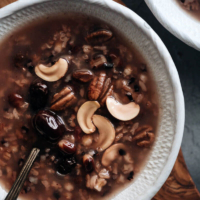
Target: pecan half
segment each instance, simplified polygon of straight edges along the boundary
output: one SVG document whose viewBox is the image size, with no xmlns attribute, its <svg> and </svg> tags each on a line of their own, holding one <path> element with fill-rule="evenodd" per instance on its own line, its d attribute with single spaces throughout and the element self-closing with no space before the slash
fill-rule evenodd
<svg viewBox="0 0 200 200">
<path fill-rule="evenodd" d="M 91 83 L 90 84 L 88 92 L 88 96 L 89 100 L 97 100 L 99 97 L 102 91 L 106 77 L 106 74 L 103 72 L 101 72 L 99 77 L 95 77 Z"/>
<path fill-rule="evenodd" d="M 107 78 L 106 80 L 106 75 L 105 73 L 101 73 L 99 77 L 95 77 L 91 83 L 89 87 L 88 96 L 89 99 L 92 100 L 98 100 L 102 106 L 105 102 L 108 96 L 112 96 L 113 92 L 113 85 L 111 83 L 111 78 Z"/>
<path fill-rule="evenodd" d="M 102 99 L 106 94 L 106 93 L 108 90 L 111 84 L 111 78 L 107 78 L 104 84 L 103 90 L 99 98 Z"/>
<path fill-rule="evenodd" d="M 58 111 L 59 111 L 63 110 L 72 105 L 77 101 L 77 99 L 74 94 L 71 88 L 69 87 L 67 87 L 65 88 L 58 93 L 55 94 L 51 102 L 52 106 L 51 105 L 51 110 Z"/>
<path fill-rule="evenodd" d="M 100 29 L 102 30 L 98 30 L 89 34 L 85 37 L 85 40 L 90 43 L 102 43 L 107 41 L 111 39 L 113 35 L 114 34 L 110 31 L 105 29 Z"/>
<path fill-rule="evenodd" d="M 90 70 L 84 69 L 80 70 L 76 70 L 74 73 L 73 71 L 73 78 L 74 78 L 83 82 L 88 82 L 92 80 L 94 75 L 93 74 Z"/>
<path fill-rule="evenodd" d="M 141 147 L 150 147 L 150 145 L 154 142 L 155 138 L 155 136 L 153 132 L 152 133 L 153 129 L 152 127 L 148 125 L 143 125 L 145 126 L 139 127 L 136 131 L 136 133 L 134 137 L 133 136 L 133 141 L 136 141 L 136 144 Z"/>
<path fill-rule="evenodd" d="M 113 85 L 111 85 L 111 78 L 107 78 L 104 85 L 102 92 L 99 98 L 100 104 L 103 105 L 104 105 L 104 104 L 106 101 L 107 97 L 112 96 L 113 92 Z"/>
</svg>

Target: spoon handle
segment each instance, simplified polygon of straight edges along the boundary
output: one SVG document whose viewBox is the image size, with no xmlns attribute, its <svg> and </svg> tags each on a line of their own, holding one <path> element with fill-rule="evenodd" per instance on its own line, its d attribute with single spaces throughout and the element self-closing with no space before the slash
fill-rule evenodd
<svg viewBox="0 0 200 200">
<path fill-rule="evenodd" d="M 38 154 L 40 151 L 41 150 L 37 148 L 33 148 L 20 173 L 12 187 L 7 196 L 5 199 L 6 200 L 16 200 L 21 190 L 28 175 Z"/>
</svg>

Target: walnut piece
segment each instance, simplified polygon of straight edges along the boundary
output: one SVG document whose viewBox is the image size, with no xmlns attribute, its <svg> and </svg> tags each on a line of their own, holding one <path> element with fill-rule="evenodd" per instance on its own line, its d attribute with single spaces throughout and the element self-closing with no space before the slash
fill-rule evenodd
<svg viewBox="0 0 200 200">
<path fill-rule="evenodd" d="M 141 147 L 150 147 L 150 145 L 154 142 L 155 138 L 155 136 L 153 132 L 152 133 L 153 129 L 152 127 L 148 125 L 143 125 L 145 126 L 140 127 L 137 129 L 136 130 L 135 136 L 133 137 L 133 141 L 136 141 L 136 144 Z"/>
<path fill-rule="evenodd" d="M 107 181 L 104 179 L 101 178 L 97 179 L 97 181 L 94 187 L 94 189 L 98 191 L 99 192 L 101 192 L 102 188 L 107 184 Z"/>
<path fill-rule="evenodd" d="M 88 82 L 92 80 L 94 75 L 93 74 L 90 70 L 84 69 L 80 70 L 76 70 L 74 73 L 73 71 L 73 78 L 74 78 L 83 82 Z"/>
<path fill-rule="evenodd" d="M 107 78 L 106 80 L 106 74 L 103 72 L 101 72 L 99 76 L 100 77 L 95 77 L 92 81 L 89 86 L 88 92 L 88 96 L 89 100 L 98 100 L 102 106 L 103 105 L 104 105 L 106 100 L 108 96 L 112 96 L 113 92 L 113 85 L 111 83 L 111 78 Z"/>
<path fill-rule="evenodd" d="M 90 62 L 91 69 L 92 68 L 99 68 L 103 66 L 103 65 L 107 63 L 107 60 L 105 56 L 101 54 L 96 56 L 95 55 L 95 59 L 94 57 Z"/>
<path fill-rule="evenodd" d="M 101 98 L 100 99 L 100 104 L 103 105 L 105 104 L 106 100 L 109 96 L 112 96 L 113 92 L 113 85 L 111 85 L 108 89 L 108 91 L 107 89 L 105 95 Z"/>
<path fill-rule="evenodd" d="M 89 87 L 88 96 L 89 100 L 97 100 L 99 97 L 102 91 L 106 77 L 106 75 L 103 71 L 102 73 L 100 73 L 99 77 L 95 77 L 92 82 L 91 82 Z"/>
<path fill-rule="evenodd" d="M 107 78 L 104 84 L 104 86 L 101 94 L 99 98 L 102 99 L 106 94 L 110 87 L 111 83 L 111 78 Z"/>
<path fill-rule="evenodd" d="M 91 175 L 91 177 L 88 173 L 86 176 L 86 187 L 92 189 L 92 190 L 94 189 L 99 192 L 101 192 L 102 188 L 107 184 L 107 181 L 106 180 L 102 178 L 98 178 L 98 175 L 94 174 Z"/>
<path fill-rule="evenodd" d="M 63 110 L 72 105 L 75 103 L 76 103 L 77 99 L 74 94 L 71 88 L 69 87 L 67 87 L 65 88 L 58 93 L 55 94 L 51 102 L 52 106 L 51 105 L 51 110 L 55 111 L 59 111 Z"/>
</svg>

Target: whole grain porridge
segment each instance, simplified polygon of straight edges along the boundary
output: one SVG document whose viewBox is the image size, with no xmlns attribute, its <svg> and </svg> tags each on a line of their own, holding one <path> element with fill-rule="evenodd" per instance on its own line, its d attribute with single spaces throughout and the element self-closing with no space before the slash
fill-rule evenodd
<svg viewBox="0 0 200 200">
<path fill-rule="evenodd" d="M 14 182 L 28 155 L 33 147 L 38 147 L 41 151 L 33 166 L 21 192 L 20 197 L 29 200 L 87 200 L 108 199 L 133 181 L 135 177 L 144 166 L 154 141 L 159 116 L 157 92 L 148 67 L 144 59 L 131 44 L 111 26 L 96 19 L 76 14 L 71 14 L 66 16 L 54 17 L 48 17 L 20 28 L 10 35 L 1 43 L 0 50 L 0 127 L 0 182 L 8 191 Z"/>
</svg>

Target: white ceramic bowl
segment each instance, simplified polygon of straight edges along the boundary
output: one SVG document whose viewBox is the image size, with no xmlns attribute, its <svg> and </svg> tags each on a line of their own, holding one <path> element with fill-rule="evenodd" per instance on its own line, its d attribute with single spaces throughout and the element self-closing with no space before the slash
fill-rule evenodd
<svg viewBox="0 0 200 200">
<path fill-rule="evenodd" d="M 181 40 L 190 46 L 198 50 L 200 50 L 200 21 L 187 12 L 176 2 L 178 0 L 145 0 L 146 3 L 154 15 L 163 26 L 174 35 Z"/>
<path fill-rule="evenodd" d="M 105 21 L 113 26 L 132 42 L 134 43 L 135 47 L 139 50 L 146 60 L 155 80 L 160 100 L 160 120 L 158 123 L 158 131 L 155 143 L 146 164 L 140 174 L 136 177 L 131 185 L 112 199 L 117 200 L 150 200 L 156 193 L 164 183 L 171 171 L 177 157 L 180 147 L 182 139 L 184 123 L 184 101 L 182 91 L 178 74 L 170 55 L 161 40 L 148 24 L 137 15 L 129 9 L 110 0 L 40 0 L 33 0 L 29 1 L 25 0 L 20 0 L 0 10 L 0 40 L 11 31 L 23 24 L 29 23 L 36 18 L 65 11 L 85 13 Z M 0 187 L 0 200 L 3 200 L 6 194 L 4 189 Z"/>
</svg>

